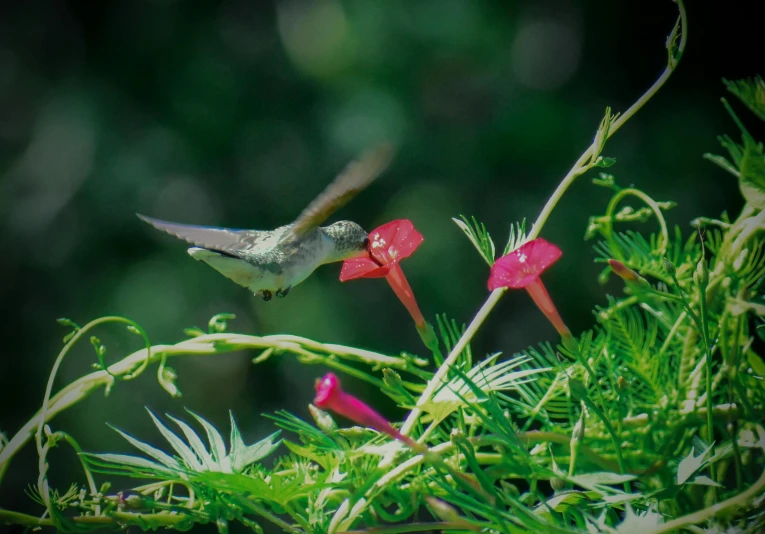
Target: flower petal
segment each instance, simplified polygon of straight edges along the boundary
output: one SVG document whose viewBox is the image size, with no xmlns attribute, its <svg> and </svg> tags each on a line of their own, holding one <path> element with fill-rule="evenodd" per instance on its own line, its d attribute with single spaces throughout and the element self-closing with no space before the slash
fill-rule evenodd
<svg viewBox="0 0 765 534">
<path fill-rule="evenodd" d="M 373 258 L 383 265 L 397 262 L 411 255 L 424 240 L 423 236 L 415 229 L 411 221 L 407 219 L 390 221 L 370 232 L 369 237 L 369 251 Z"/>
<path fill-rule="evenodd" d="M 343 263 L 340 275 L 341 282 L 359 278 L 378 278 L 386 276 L 391 267 L 388 265 L 380 265 L 367 256 L 363 256 L 346 260 Z"/>
<path fill-rule="evenodd" d="M 558 247 L 541 238 L 538 238 L 527 243 L 496 261 L 492 267 L 488 285 L 489 289 L 493 290 L 501 287 L 516 288 L 523 288 L 538 278 L 544 270 L 554 263 L 561 257 L 562 253 Z"/>
<path fill-rule="evenodd" d="M 314 405 L 320 408 L 332 407 L 338 395 L 342 394 L 338 378 L 333 373 L 329 373 L 320 380 L 317 380 L 315 384 L 316 395 L 314 401 Z"/>
</svg>

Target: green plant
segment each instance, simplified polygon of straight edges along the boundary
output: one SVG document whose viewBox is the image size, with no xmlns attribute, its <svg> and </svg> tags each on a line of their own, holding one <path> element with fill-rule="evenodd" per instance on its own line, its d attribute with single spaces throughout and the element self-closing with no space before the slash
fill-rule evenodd
<svg viewBox="0 0 765 534">
<path fill-rule="evenodd" d="M 9 440 L 0 435 L 0 482 L 15 454 L 32 439 L 36 442 L 40 475 L 28 494 L 45 509 L 39 518 L 0 508 L 0 523 L 31 527 L 46 526 L 74 532 L 119 527 L 188 529 L 197 524 L 214 523 L 222 533 L 234 521 L 260 532 L 264 522 L 293 533 L 356 531 L 386 533 L 440 530 L 502 532 L 584 532 L 759 531 L 765 527 L 765 429 L 761 424 L 765 409 L 765 365 L 757 351 L 765 310 L 761 288 L 765 273 L 765 159 L 763 149 L 725 101 L 742 137 L 740 145 L 728 136 L 720 139 L 729 156 L 705 156 L 738 179 L 746 205 L 736 219 L 697 218 L 692 233 L 669 227 L 663 215 L 674 203 L 657 201 L 636 187 L 620 187 L 613 175 L 601 172 L 592 183 L 614 191 L 604 213 L 591 218 L 585 237 L 595 240 L 596 261 L 604 263 L 603 282 L 614 272 L 625 281 L 625 293 L 595 310 L 593 328 L 574 336 L 561 326 L 561 345 L 545 343 L 504 360 L 498 352 L 478 359 L 469 344 L 506 289 L 498 285 L 467 327 L 440 315 L 435 329 L 426 323 L 402 274 L 391 283 L 411 314 L 434 361 L 404 353 L 394 356 L 287 335 L 255 336 L 228 332 L 228 313 L 211 318 L 207 331 L 188 329 L 189 338 L 174 345 L 151 345 L 145 331 L 127 319 L 105 316 L 82 327 L 64 319 L 72 331 L 54 364 L 40 411 Z M 107 393 L 156 364 L 159 383 L 173 396 L 180 396 L 169 358 L 244 350 L 260 351 L 254 363 L 282 354 L 293 354 L 304 364 L 321 364 L 374 385 L 410 413 L 398 430 L 363 412 L 382 432 L 360 427 L 340 428 L 332 415 L 312 405 L 313 423 L 284 412 L 268 415 L 281 430 L 246 446 L 232 417 L 229 444 L 209 422 L 191 413 L 206 439 L 187 422 L 172 418 L 175 431 L 149 413 L 170 448 L 164 451 L 119 431 L 137 450 L 137 456 L 84 453 L 73 436 L 49 427 L 55 416 L 101 388 Z M 574 180 L 591 169 L 612 167 L 614 159 L 601 156 L 607 141 L 662 86 L 677 65 L 685 45 L 685 14 L 680 3 L 681 16 L 668 41 L 668 65 L 658 81 L 621 116 L 607 110 L 592 142 L 559 185 L 528 232 L 525 223 L 513 224 L 504 257 L 538 238 L 552 212 Z M 146 347 L 107 367 L 100 339 L 90 336 L 98 362 L 94 371 L 52 394 L 58 368 L 72 347 L 103 323 L 123 323 Z M 48 451 L 61 443 L 73 447 L 81 460 L 85 479 L 62 492 L 49 486 Z M 484 224 L 464 217 L 455 221 L 490 266 L 495 265 L 496 247 Z M 762 79 L 726 82 L 729 90 L 760 118 L 765 117 Z M 653 219 L 658 223 L 658 232 L 616 231 L 616 223 L 643 223 Z M 125 492 L 110 492 L 115 477 L 142 478 L 142 483 Z M 346 416 L 369 407 L 344 395 Z M 622 206 L 633 199 L 644 207 Z M 383 275 L 397 267 L 397 256 Z"/>
</svg>

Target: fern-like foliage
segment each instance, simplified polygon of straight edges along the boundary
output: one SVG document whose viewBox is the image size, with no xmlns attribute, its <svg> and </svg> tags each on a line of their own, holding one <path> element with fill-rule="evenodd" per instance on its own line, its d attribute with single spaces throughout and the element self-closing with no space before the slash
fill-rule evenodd
<svg viewBox="0 0 765 534">
<path fill-rule="evenodd" d="M 604 262 L 610 259 L 619 259 L 627 266 L 643 275 L 657 279 L 667 283 L 672 283 L 668 267 L 673 268 L 678 279 L 683 282 L 687 281 L 692 275 L 693 269 L 701 254 L 701 250 L 697 243 L 695 233 L 687 240 L 683 240 L 679 227 L 675 227 L 675 237 L 668 245 L 665 251 L 660 245 L 662 237 L 655 233 L 651 233 L 647 238 L 635 231 L 627 231 L 614 234 L 612 241 L 600 241 L 594 247 L 599 259 Z"/>
<path fill-rule="evenodd" d="M 651 315 L 644 315 L 638 307 L 626 307 L 608 315 L 608 319 L 602 325 L 602 330 L 606 339 L 606 353 L 603 359 L 608 362 L 608 367 L 620 373 L 628 385 L 634 408 L 642 410 L 656 405 L 667 390 L 667 385 L 673 383 L 673 377 L 664 366 L 665 359 L 656 357 L 656 348 L 661 346 L 663 340 L 659 336 L 659 320 Z"/>
<path fill-rule="evenodd" d="M 765 122 L 765 81 L 760 75 L 753 78 L 733 81 L 723 80 L 729 91 L 738 98 L 755 114 Z"/>
<path fill-rule="evenodd" d="M 117 474 L 123 474 L 145 478 L 172 479 L 178 477 L 188 479 L 190 473 L 209 472 L 238 473 L 271 454 L 278 448 L 280 443 L 277 432 L 252 445 L 245 445 L 232 414 L 231 425 L 230 445 L 227 452 L 223 438 L 214 426 L 196 414 L 189 412 L 200 424 L 207 434 L 208 444 L 206 445 L 195 431 L 184 421 L 168 416 L 180 429 L 186 440 L 174 433 L 149 411 L 151 417 L 157 428 L 175 452 L 174 457 L 117 429 L 114 430 L 149 458 L 127 455 L 86 453 L 85 457 L 93 466 L 96 471 Z"/>
<path fill-rule="evenodd" d="M 525 218 L 519 222 L 511 223 L 508 240 L 503 252 L 503 256 L 515 250 L 525 243 L 527 238 L 526 225 L 526 220 Z"/>
<path fill-rule="evenodd" d="M 465 234 L 488 265 L 492 266 L 494 262 L 496 254 L 496 248 L 493 241 L 484 224 L 479 222 L 475 217 L 468 218 L 461 214 L 459 218 L 452 219 Z M 526 241 L 526 220 L 524 219 L 520 222 L 511 224 L 507 243 L 503 251 L 503 255 L 505 255 L 521 246 Z"/>
<path fill-rule="evenodd" d="M 531 361 L 530 357 L 520 356 L 498 363 L 499 353 L 488 357 L 471 369 L 461 373 L 442 386 L 428 403 L 423 406 L 424 411 L 428 412 L 435 420 L 442 420 L 461 406 L 465 407 L 481 400 L 475 394 L 479 390 L 482 397 L 492 392 L 496 392 L 514 390 L 536 379 L 536 374 L 548 372 L 549 368 L 529 368 L 524 365 Z"/>
<path fill-rule="evenodd" d="M 544 344 L 537 348 L 530 347 L 522 353 L 524 360 L 520 366 L 521 370 L 543 369 L 547 370 L 538 375 L 535 381 L 520 385 L 518 389 L 518 396 L 508 396 L 500 397 L 506 403 L 508 408 L 520 418 L 528 418 L 530 423 L 540 417 L 544 424 L 551 424 L 555 421 L 569 421 L 572 416 L 571 401 L 567 394 L 567 378 L 573 374 L 577 374 L 576 370 L 564 364 L 561 358 L 549 344 Z"/>
<path fill-rule="evenodd" d="M 469 219 L 463 215 L 458 218 L 452 219 L 465 234 L 474 246 L 484 260 L 489 266 L 493 265 L 496 252 L 495 245 L 484 224 L 477 221 L 474 216 Z"/>
</svg>

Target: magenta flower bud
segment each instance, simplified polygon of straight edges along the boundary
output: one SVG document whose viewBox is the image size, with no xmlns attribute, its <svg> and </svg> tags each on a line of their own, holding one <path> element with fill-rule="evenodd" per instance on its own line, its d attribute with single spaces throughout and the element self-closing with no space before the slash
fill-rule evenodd
<svg viewBox="0 0 765 534">
<path fill-rule="evenodd" d="M 622 262 L 614 259 L 609 259 L 608 263 L 613 272 L 628 284 L 641 288 L 650 288 L 650 284 L 646 280 L 633 270 L 629 268 Z"/>
<path fill-rule="evenodd" d="M 628 282 L 637 282 L 639 278 L 636 272 L 630 269 L 620 261 L 613 259 L 609 259 L 608 262 L 609 265 L 615 274 L 624 280 Z"/>
<path fill-rule="evenodd" d="M 315 383 L 316 394 L 314 405 L 323 410 L 330 410 L 362 426 L 372 428 L 404 443 L 418 451 L 423 447 L 410 438 L 403 435 L 397 430 L 381 415 L 369 406 L 357 398 L 343 391 L 338 378 L 333 373 L 329 373 Z"/>
</svg>

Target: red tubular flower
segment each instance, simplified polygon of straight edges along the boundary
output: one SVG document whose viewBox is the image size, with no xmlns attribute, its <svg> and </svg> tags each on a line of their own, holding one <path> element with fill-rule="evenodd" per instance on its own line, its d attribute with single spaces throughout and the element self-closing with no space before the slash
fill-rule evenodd
<svg viewBox="0 0 765 534">
<path fill-rule="evenodd" d="M 376 278 L 385 277 L 391 287 L 411 315 L 418 329 L 422 330 L 427 328 L 426 322 L 418 306 L 410 286 L 400 266 L 399 262 L 413 253 L 423 241 L 423 237 L 414 227 L 411 221 L 404 219 L 390 222 L 375 229 L 369 235 L 368 254 L 344 261 L 340 276 L 342 282 L 359 278 Z"/>
<path fill-rule="evenodd" d="M 385 418 L 369 406 L 357 398 L 343 391 L 338 378 L 333 373 L 329 373 L 315 383 L 316 395 L 313 405 L 325 410 L 330 410 L 362 426 L 372 428 L 404 443 L 418 451 L 423 447 L 391 426 Z"/>
<path fill-rule="evenodd" d="M 565 345 L 573 338 L 570 331 L 561 318 L 545 287 L 540 278 L 541 274 L 561 257 L 562 253 L 558 247 L 541 238 L 537 238 L 527 243 L 496 261 L 491 269 L 491 273 L 488 283 L 488 287 L 491 291 L 501 287 L 510 288 L 525 288 L 539 308 L 553 325 L 563 339 Z"/>
</svg>

